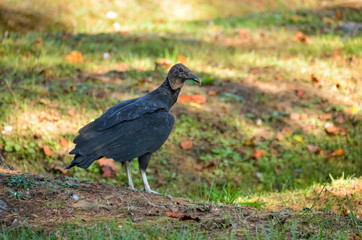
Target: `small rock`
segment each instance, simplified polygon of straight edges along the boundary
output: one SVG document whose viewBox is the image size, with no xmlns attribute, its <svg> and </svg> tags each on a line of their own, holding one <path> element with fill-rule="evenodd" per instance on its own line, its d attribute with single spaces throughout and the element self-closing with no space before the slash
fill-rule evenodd
<svg viewBox="0 0 362 240">
<path fill-rule="evenodd" d="M 77 201 L 78 199 L 79 201 L 79 196 L 77 194 L 73 194 L 72 197 L 73 199 Z"/>
</svg>

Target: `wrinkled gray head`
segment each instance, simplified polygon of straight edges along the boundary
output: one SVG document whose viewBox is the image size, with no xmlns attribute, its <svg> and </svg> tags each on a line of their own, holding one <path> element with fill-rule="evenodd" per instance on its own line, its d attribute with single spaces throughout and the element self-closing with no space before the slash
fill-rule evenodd
<svg viewBox="0 0 362 240">
<path fill-rule="evenodd" d="M 186 80 L 192 80 L 197 82 L 200 84 L 201 84 L 201 80 L 194 75 L 189 69 L 182 64 L 177 64 L 173 66 L 172 67 L 168 73 L 168 80 L 170 85 L 173 90 L 177 90 L 177 89 L 181 88 Z"/>
</svg>

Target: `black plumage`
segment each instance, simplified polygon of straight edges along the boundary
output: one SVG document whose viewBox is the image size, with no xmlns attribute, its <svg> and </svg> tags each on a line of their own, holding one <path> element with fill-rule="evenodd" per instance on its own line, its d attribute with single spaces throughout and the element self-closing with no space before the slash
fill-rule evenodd
<svg viewBox="0 0 362 240">
<path fill-rule="evenodd" d="M 79 130 L 79 135 L 74 139 L 75 147 L 69 154 L 75 154 L 74 159 L 66 169 L 76 166 L 83 168 L 88 168 L 94 161 L 103 157 L 110 158 L 124 164 L 126 168 L 130 188 L 134 188 L 131 175 L 130 164 L 134 158 L 138 158 L 139 166 L 143 180 L 146 192 L 157 193 L 150 189 L 145 172 L 148 166 L 151 155 L 162 146 L 167 139 L 174 125 L 174 116 L 168 112 L 176 101 L 180 91 L 183 85 L 186 80 L 193 80 L 201 84 L 201 81 L 187 68 L 181 64 L 176 64 L 170 70 L 167 77 L 160 87 L 144 96 L 119 103 L 110 108 L 99 117 Z"/>
</svg>

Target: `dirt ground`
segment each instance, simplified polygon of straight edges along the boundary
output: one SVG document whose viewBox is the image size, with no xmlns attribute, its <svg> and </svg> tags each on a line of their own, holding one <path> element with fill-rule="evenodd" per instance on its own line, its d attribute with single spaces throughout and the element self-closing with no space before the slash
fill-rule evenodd
<svg viewBox="0 0 362 240">
<path fill-rule="evenodd" d="M 209 236 L 219 236 L 223 234 L 232 232 L 241 238 L 245 238 L 245 231 L 253 235 L 262 229 L 268 232 L 271 227 L 285 232 L 286 237 L 291 237 L 291 225 L 297 221 L 298 234 L 297 238 L 308 238 L 318 233 L 319 229 L 318 221 L 310 219 L 320 219 L 331 225 L 325 229 L 345 228 L 352 224 L 349 218 L 338 216 L 334 212 L 316 210 L 303 212 L 285 209 L 275 212 L 234 205 L 227 205 L 203 202 L 193 202 L 180 198 L 157 196 L 140 191 L 133 191 L 123 187 L 117 187 L 96 183 L 87 182 L 65 176 L 50 178 L 41 175 L 23 174 L 9 169 L 0 173 L 0 224 L 10 229 L 15 229 L 23 226 L 32 227 L 40 226 L 50 231 L 65 222 L 86 225 L 90 225 L 99 221 L 115 219 L 119 224 L 131 221 L 140 227 L 146 224 L 160 224 L 171 223 L 176 231 L 187 224 L 208 233 Z M 358 236 L 357 230 L 350 226 L 352 239 Z M 360 219 L 358 224 L 362 224 Z"/>
</svg>

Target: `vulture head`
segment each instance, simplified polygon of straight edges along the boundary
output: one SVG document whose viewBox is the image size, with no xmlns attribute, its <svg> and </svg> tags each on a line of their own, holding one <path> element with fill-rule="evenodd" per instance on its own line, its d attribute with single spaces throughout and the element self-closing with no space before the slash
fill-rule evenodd
<svg viewBox="0 0 362 240">
<path fill-rule="evenodd" d="M 177 90 L 177 89 L 181 88 L 186 80 L 192 80 L 200 84 L 201 86 L 201 80 L 194 75 L 189 69 L 182 64 L 177 64 L 173 66 L 172 67 L 168 73 L 168 78 L 167 76 L 170 85 L 173 90 Z"/>
</svg>

